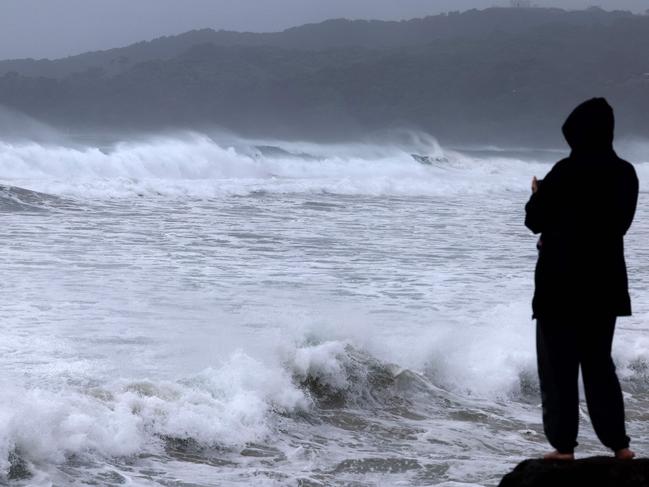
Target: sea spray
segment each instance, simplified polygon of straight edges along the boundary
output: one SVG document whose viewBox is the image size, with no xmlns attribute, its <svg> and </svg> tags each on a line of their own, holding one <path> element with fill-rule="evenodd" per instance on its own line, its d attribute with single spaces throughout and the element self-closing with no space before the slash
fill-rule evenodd
<svg viewBox="0 0 649 487">
<path fill-rule="evenodd" d="M 0 369 L 4 394 L 0 401 L 0 456 L 4 473 L 18 485 L 167 485 L 175 483 L 238 485 L 345 485 L 353 482 L 424 485 L 458 482 L 489 485 L 511 467 L 512 458 L 545 452 L 535 371 L 534 330 L 530 307 L 537 240 L 521 223 L 532 174 L 543 175 L 552 164 L 533 155 L 443 149 L 428 139 L 327 145 L 182 134 L 169 134 L 114 143 L 2 141 L 0 152 L 0 208 L 3 220 Z M 642 203 L 626 245 L 635 316 L 619 321 L 614 353 L 629 403 L 629 430 L 638 449 L 646 448 L 647 328 L 649 279 L 643 271 L 648 214 Z M 585 423 L 579 440 L 584 454 L 602 453 L 592 430 Z"/>
<path fill-rule="evenodd" d="M 210 198 L 231 195 L 244 195 L 256 192 L 287 193 L 322 193 L 385 195 L 449 195 L 465 192 L 483 193 L 519 189 L 531 172 L 542 173 L 545 166 L 499 156 L 487 159 L 478 159 L 456 152 L 443 150 L 432 141 L 409 148 L 391 145 L 373 146 L 358 144 L 324 146 L 312 144 L 263 141 L 283 148 L 279 154 L 265 154 L 259 151 L 256 141 L 236 141 L 226 144 L 200 134 L 180 134 L 175 136 L 161 136 L 127 142 L 119 142 L 103 148 L 90 146 L 44 144 L 33 142 L 0 142 L 0 180 L 7 184 L 52 194 L 97 199 L 150 196 Z M 426 165 L 413 156 L 426 158 Z"/>
</svg>

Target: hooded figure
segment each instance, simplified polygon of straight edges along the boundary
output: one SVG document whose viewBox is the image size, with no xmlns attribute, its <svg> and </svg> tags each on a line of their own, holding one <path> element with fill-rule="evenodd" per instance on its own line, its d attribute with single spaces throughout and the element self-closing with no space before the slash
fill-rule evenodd
<svg viewBox="0 0 649 487">
<path fill-rule="evenodd" d="M 563 125 L 563 133 L 572 150 L 569 157 L 558 162 L 541 182 L 533 187 L 534 192 L 526 207 L 526 226 L 536 233 L 541 233 L 535 279 L 533 310 L 537 323 L 537 353 L 545 433 L 556 451 L 546 457 L 556 459 L 571 459 L 575 448 L 579 421 L 578 373 L 581 366 L 588 408 L 594 429 L 603 444 L 616 452 L 618 458 L 630 458 L 634 455 L 628 448 L 630 439 L 626 436 L 623 398 L 611 356 L 612 341 L 617 317 L 631 315 L 623 239 L 633 220 L 638 196 L 638 180 L 633 166 L 618 157 L 613 148 L 614 122 L 613 108 L 602 98 L 595 98 L 578 106 Z"/>
<path fill-rule="evenodd" d="M 563 127 L 563 133 L 572 150 L 571 156 L 557 163 L 541 183 L 526 207 L 526 226 L 536 233 L 542 233 L 539 257 L 536 269 L 533 309 L 535 318 L 563 316 L 567 314 L 608 313 L 617 316 L 631 315 L 623 239 L 633 220 L 638 196 L 638 182 L 633 165 L 619 158 L 613 150 L 614 120 L 613 110 L 604 98 L 595 98 L 578 106 L 568 118 Z"/>
</svg>

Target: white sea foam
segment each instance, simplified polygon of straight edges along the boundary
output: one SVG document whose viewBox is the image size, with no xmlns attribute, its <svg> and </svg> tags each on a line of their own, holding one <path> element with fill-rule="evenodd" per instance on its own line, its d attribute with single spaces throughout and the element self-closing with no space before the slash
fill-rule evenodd
<svg viewBox="0 0 649 487">
<path fill-rule="evenodd" d="M 381 146 L 358 144 L 324 146 L 315 144 L 254 141 L 216 142 L 211 138 L 197 133 L 118 143 L 108 148 L 84 146 L 45 145 L 32 142 L 0 142 L 0 179 L 5 182 L 48 193 L 85 198 L 120 198 L 138 195 L 155 195 L 208 198 L 231 194 L 247 194 L 260 191 L 279 193 L 328 192 L 344 194 L 395 195 L 443 195 L 461 192 L 487 192 L 519 189 L 527 185 L 529 172 L 540 173 L 547 169 L 545 164 L 534 164 L 504 157 L 480 159 L 441 149 L 434 140 L 419 138 L 409 147 L 388 144 Z M 255 144 L 279 145 L 284 152 L 264 154 Z M 410 154 L 430 157 L 431 165 L 420 164 Z"/>
<path fill-rule="evenodd" d="M 107 475 L 121 475 L 114 483 L 146 486 L 175 483 L 242 485 L 355 482 L 432 485 L 451 482 L 490 484 L 524 451 L 530 454 L 544 450 L 535 375 L 534 326 L 530 314 L 536 239 L 522 226 L 530 176 L 543 176 L 551 164 L 513 157 L 468 155 L 442 149 L 432 138 L 407 135 L 393 142 L 328 145 L 232 139 L 182 134 L 129 141 L 108 146 L 0 141 L 0 183 L 65 197 L 59 198 L 11 189 L 0 190 L 4 230 L 0 258 L 3 263 L 0 358 L 0 466 L 5 472 L 20 459 L 32 474 L 27 485 L 108 484 Z M 614 354 L 627 392 L 647 390 L 649 279 L 643 274 L 649 216 L 642 199 L 635 224 L 626 242 L 636 316 L 620 321 Z M 631 402 L 630 418 L 641 418 L 646 406 L 640 393 Z M 598 453 L 595 436 L 586 427 L 582 444 L 587 451 Z M 630 433 L 644 446 L 642 423 L 631 422 Z M 411 154 L 430 155 L 430 166 L 417 163 Z M 642 181 L 649 165 L 637 164 Z"/>
<path fill-rule="evenodd" d="M 40 387 L 25 389 L 8 383 L 2 388 L 5 392 L 0 400 L 0 469 L 6 473 L 9 466 L 9 456 L 13 451 L 24 460 L 37 466 L 50 463 L 60 464 L 72 455 L 98 455 L 102 457 L 118 457 L 157 451 L 161 438 L 188 439 L 207 445 L 219 445 L 225 447 L 243 447 L 246 443 L 267 441 L 273 430 L 273 415 L 309 409 L 311 400 L 293 383 L 289 370 L 263 364 L 241 352 L 234 352 L 220 367 L 208 369 L 195 376 L 177 382 L 144 380 L 136 382 L 120 380 L 101 387 L 87 389 L 67 388 L 52 390 Z"/>
<path fill-rule="evenodd" d="M 57 387 L 53 389 L 40 387 L 24 388 L 11 383 L 3 384 L 4 395 L 0 399 L 0 473 L 7 474 L 12 453 L 17 455 L 35 471 L 63 463 L 72 456 L 98 458 L 125 457 L 147 453 L 158 454 L 164 439 L 190 440 L 203 445 L 240 449 L 251 443 L 272 442 L 277 435 L 277 420 L 281 415 L 309 411 L 313 405 L 309 392 L 299 384 L 310 378 L 330 387 L 333 391 L 361 393 L 362 384 L 351 383 L 368 370 L 353 370 L 348 344 L 333 341 L 315 345 L 306 345 L 262 362 L 236 350 L 219 365 L 178 381 L 118 380 L 93 388 Z"/>
</svg>

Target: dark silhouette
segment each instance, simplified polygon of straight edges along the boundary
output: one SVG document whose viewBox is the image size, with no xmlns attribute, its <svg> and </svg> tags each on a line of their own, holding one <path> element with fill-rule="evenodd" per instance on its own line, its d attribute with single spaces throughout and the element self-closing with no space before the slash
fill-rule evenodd
<svg viewBox="0 0 649 487">
<path fill-rule="evenodd" d="M 618 157 L 613 148 L 615 118 L 612 109 L 604 98 L 595 98 L 578 106 L 563 125 L 563 133 L 572 149 L 571 156 L 558 162 L 541 183 L 533 180 L 533 194 L 526 208 L 526 225 L 535 233 L 541 233 L 539 257 L 536 269 L 533 309 L 537 324 L 537 347 L 539 375 L 542 395 L 544 428 L 549 441 L 557 451 L 547 457 L 567 459 L 572 458 L 578 430 L 578 371 L 581 366 L 588 408 L 594 428 L 601 442 L 622 458 L 630 457 L 629 440 L 625 432 L 623 398 L 611 356 L 611 349 L 616 317 L 631 315 L 623 239 L 633 220 L 638 196 L 638 180 L 633 166 Z"/>
</svg>

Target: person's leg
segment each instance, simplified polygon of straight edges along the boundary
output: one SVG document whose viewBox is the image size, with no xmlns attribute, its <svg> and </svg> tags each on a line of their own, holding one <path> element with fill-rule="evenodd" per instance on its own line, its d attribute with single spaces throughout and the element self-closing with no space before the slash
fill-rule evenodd
<svg viewBox="0 0 649 487">
<path fill-rule="evenodd" d="M 602 444 L 616 452 L 620 452 L 628 448 L 630 440 L 626 434 L 623 397 L 611 355 L 611 350 L 615 327 L 616 317 L 598 317 L 585 324 L 580 336 L 580 360 L 588 410 L 595 431 Z"/>
<path fill-rule="evenodd" d="M 537 321 L 537 355 L 540 384 L 542 398 L 544 431 L 551 445 L 556 449 L 558 453 L 571 455 L 577 445 L 576 439 L 578 434 L 579 412 L 579 400 L 578 383 L 579 361 L 574 324 L 566 319 L 557 320 L 543 319 Z"/>
</svg>

